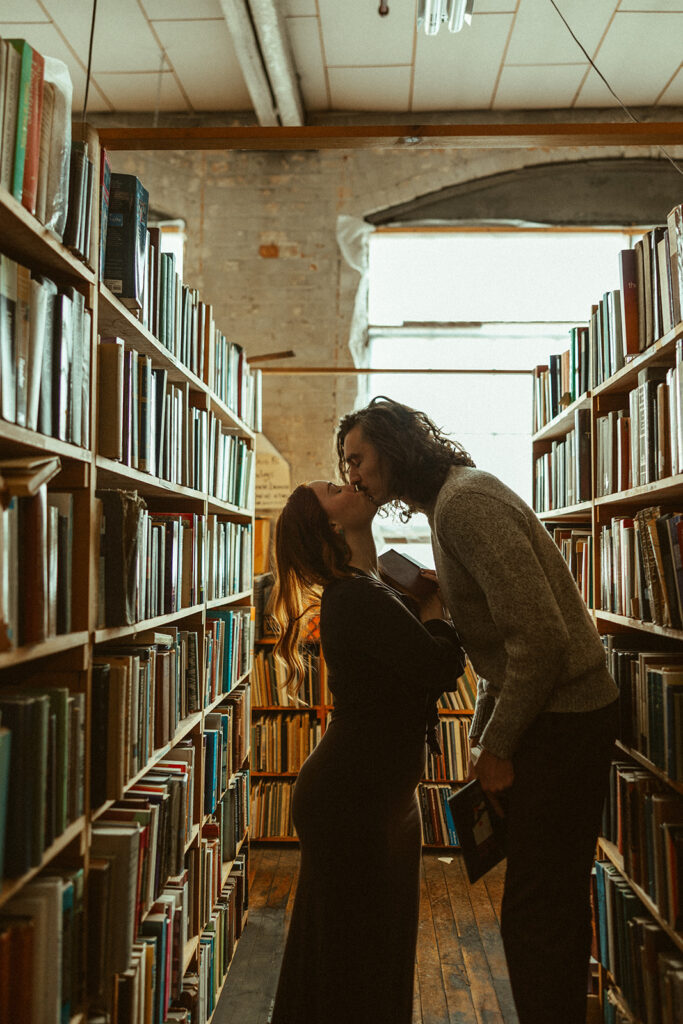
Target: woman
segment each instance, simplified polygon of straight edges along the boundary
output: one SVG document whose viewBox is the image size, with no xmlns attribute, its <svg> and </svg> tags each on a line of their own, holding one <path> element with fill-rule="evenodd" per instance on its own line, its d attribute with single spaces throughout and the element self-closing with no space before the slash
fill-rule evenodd
<svg viewBox="0 0 683 1024">
<path fill-rule="evenodd" d="M 293 816 L 301 846 L 300 875 L 271 1024 L 411 1024 L 418 914 L 421 829 L 416 789 L 424 770 L 426 734 L 436 719 L 435 700 L 441 692 L 454 689 L 464 664 L 456 632 L 444 621 L 442 605 L 436 594 L 417 605 L 386 586 L 379 577 L 371 525 L 377 506 L 352 486 L 319 481 L 295 489 L 278 519 L 276 534 L 276 586 L 274 610 L 282 631 L 276 649 L 288 667 L 288 685 L 295 690 L 300 668 L 297 650 L 308 609 L 320 599 L 320 635 L 335 707 L 322 741 L 301 768 L 293 795 Z"/>
</svg>

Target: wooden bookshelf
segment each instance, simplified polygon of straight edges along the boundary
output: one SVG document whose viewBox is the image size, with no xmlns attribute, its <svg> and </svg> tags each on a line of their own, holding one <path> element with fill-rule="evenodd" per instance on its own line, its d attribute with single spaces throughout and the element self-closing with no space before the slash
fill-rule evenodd
<svg viewBox="0 0 683 1024">
<path fill-rule="evenodd" d="M 633 412 L 628 395 L 638 386 L 639 373 L 646 368 L 672 368 L 676 366 L 676 347 L 683 335 L 683 323 L 679 323 L 639 353 L 626 358 L 624 365 L 592 389 L 581 403 L 590 410 L 591 438 L 591 499 L 581 506 L 536 513 L 544 523 L 571 529 L 581 520 L 588 527 L 592 541 L 592 591 L 594 608 L 590 611 L 601 634 L 615 635 L 614 650 L 648 651 L 655 647 L 654 641 L 669 641 L 662 653 L 662 661 L 668 652 L 683 653 L 683 630 L 603 609 L 602 571 L 604 565 L 611 565 L 614 573 L 621 573 L 613 548 L 609 551 L 613 561 L 603 561 L 601 547 L 605 529 L 611 529 L 612 517 L 631 520 L 637 511 L 652 506 L 661 506 L 663 512 L 683 512 L 683 472 L 674 472 L 663 478 L 604 495 L 598 495 L 598 419 L 621 410 L 627 418 Z M 623 858 L 615 844 L 603 835 L 598 844 L 599 856 L 609 861 L 638 897 L 645 916 L 649 915 L 676 948 L 683 952 L 683 934 L 673 928 L 653 900 L 626 870 Z M 647 771 L 660 785 L 662 791 L 683 799 L 683 782 L 671 778 L 642 752 L 619 740 L 615 750 L 615 758 Z M 560 438 L 574 427 L 568 410 L 533 436 L 533 458 L 550 450 L 547 442 Z M 599 967 L 601 1003 L 610 1000 L 632 1022 L 640 1024 L 613 977 L 601 963 Z M 609 582 L 609 607 L 618 607 L 614 595 L 618 590 L 613 578 Z M 628 451 L 630 471 L 643 465 L 642 458 Z M 677 436 L 667 422 L 666 444 L 676 443 Z M 666 462 L 655 460 L 655 475 Z M 634 826 L 642 830 L 646 827 L 640 821 Z M 632 714 L 640 713 L 638 702 Z M 600 470 L 607 473 L 603 462 Z"/>
<path fill-rule="evenodd" d="M 566 433 L 574 427 L 574 415 L 576 410 L 590 408 L 591 404 L 591 393 L 587 392 L 567 406 L 555 417 L 532 435 L 534 441 L 545 441 L 563 437 Z"/>
<path fill-rule="evenodd" d="M 0 688 L 18 688 L 32 672 L 68 674 L 70 691 L 85 695 L 83 800 L 85 810 L 48 844 L 38 863 L 20 876 L 0 879 L 0 907 L 5 908 L 41 873 L 70 868 L 84 871 L 84 893 L 88 891 L 93 826 L 106 819 L 116 800 L 108 799 L 93 808 L 90 797 L 93 766 L 99 753 L 90 734 L 94 697 L 92 664 L 102 645 L 136 640 L 141 634 L 173 627 L 190 628 L 203 641 L 208 620 L 213 611 L 249 606 L 252 599 L 252 585 L 242 585 L 238 592 L 126 625 L 102 628 L 97 619 L 99 534 L 96 524 L 96 491 L 110 488 L 138 492 L 152 510 L 195 513 L 248 525 L 253 523 L 253 508 L 224 503 L 206 491 L 178 485 L 100 455 L 97 447 L 98 379 L 98 336 L 119 336 L 134 351 L 150 356 L 154 367 L 164 369 L 171 383 L 188 386 L 196 406 L 214 414 L 224 428 L 254 448 L 256 432 L 213 393 L 210 387 L 170 353 L 98 279 L 98 275 L 64 247 L 4 189 L 0 188 L 0 232 L 2 252 L 18 263 L 52 279 L 60 290 L 71 286 L 83 295 L 92 320 L 85 345 L 90 361 L 88 408 L 83 418 L 89 430 L 89 445 L 82 447 L 0 420 L 0 454 L 4 457 L 60 456 L 62 469 L 47 488 L 74 494 L 73 537 L 72 620 L 77 628 L 41 641 L 0 651 Z M 206 707 L 183 718 L 169 741 L 156 748 L 145 764 L 124 782 L 122 796 L 167 758 L 181 741 L 191 739 L 195 749 L 193 785 L 194 820 L 186 825 L 185 864 L 193 863 L 194 921 L 200 921 L 200 858 L 198 854 L 203 827 L 212 817 L 204 812 L 204 759 L 201 746 L 207 715 L 220 706 L 228 694 L 216 693 Z M 200 934 L 189 936 L 181 955 L 183 974 L 197 967 Z M 252 653 L 247 653 L 247 670 L 232 682 L 230 693 L 249 687 Z M 82 1024 L 98 1006 L 85 1004 L 71 1015 L 71 1024 Z M 245 754 L 240 770 L 249 770 L 249 725 L 246 721 Z M 196 670 L 202 680 L 207 666 L 200 642 Z M 237 846 L 237 856 L 248 857 L 248 829 Z M 235 864 L 234 860 L 223 864 L 222 884 Z M 245 865 L 243 885 L 248 886 L 248 870 Z M 155 721 L 147 726 L 153 738 Z"/>
</svg>

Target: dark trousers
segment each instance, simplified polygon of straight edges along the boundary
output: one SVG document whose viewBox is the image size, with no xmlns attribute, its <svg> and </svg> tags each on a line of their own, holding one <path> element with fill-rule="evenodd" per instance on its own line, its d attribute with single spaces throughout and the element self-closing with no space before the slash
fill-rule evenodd
<svg viewBox="0 0 683 1024">
<path fill-rule="evenodd" d="M 525 733 L 513 761 L 515 778 L 506 800 L 507 836 L 507 868 L 501 918 L 501 928 L 511 983 L 520 1024 L 585 1024 L 588 969 L 590 950 L 590 878 L 617 726 L 617 702 L 600 710 L 581 713 L 545 713 L 539 716 Z"/>
</svg>

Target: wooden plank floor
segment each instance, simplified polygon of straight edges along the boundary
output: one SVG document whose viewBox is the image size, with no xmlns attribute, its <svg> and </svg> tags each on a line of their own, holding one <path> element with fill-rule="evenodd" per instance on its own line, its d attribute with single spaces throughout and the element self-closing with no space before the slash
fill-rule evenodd
<svg viewBox="0 0 683 1024">
<path fill-rule="evenodd" d="M 460 856 L 456 854 L 448 864 L 449 857 L 430 850 L 423 855 L 421 907 L 416 964 L 416 979 L 413 1024 L 517 1024 L 499 929 L 499 911 L 505 872 L 502 865 L 474 885 L 469 884 Z M 264 1024 L 268 1022 L 276 988 L 286 929 L 295 893 L 299 856 L 296 846 L 264 846 L 256 843 L 250 850 L 250 904 L 248 924 L 241 939 L 212 1024 Z"/>
</svg>

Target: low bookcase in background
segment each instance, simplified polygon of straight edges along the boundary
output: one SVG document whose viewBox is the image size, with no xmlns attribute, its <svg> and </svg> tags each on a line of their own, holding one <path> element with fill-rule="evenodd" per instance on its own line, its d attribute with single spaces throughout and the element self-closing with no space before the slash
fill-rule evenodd
<svg viewBox="0 0 683 1024">
<path fill-rule="evenodd" d="M 683 207 L 670 213 L 667 226 L 649 230 L 633 249 L 620 255 L 621 291 L 594 306 L 588 324 L 572 332 L 569 351 L 536 370 L 534 456 L 534 507 L 559 544 L 603 638 L 609 667 L 620 689 L 620 729 L 593 881 L 593 946 L 597 993 L 606 1024 L 622 1019 L 650 1024 L 680 1020 L 683 1009 L 683 623 Z"/>
</svg>

